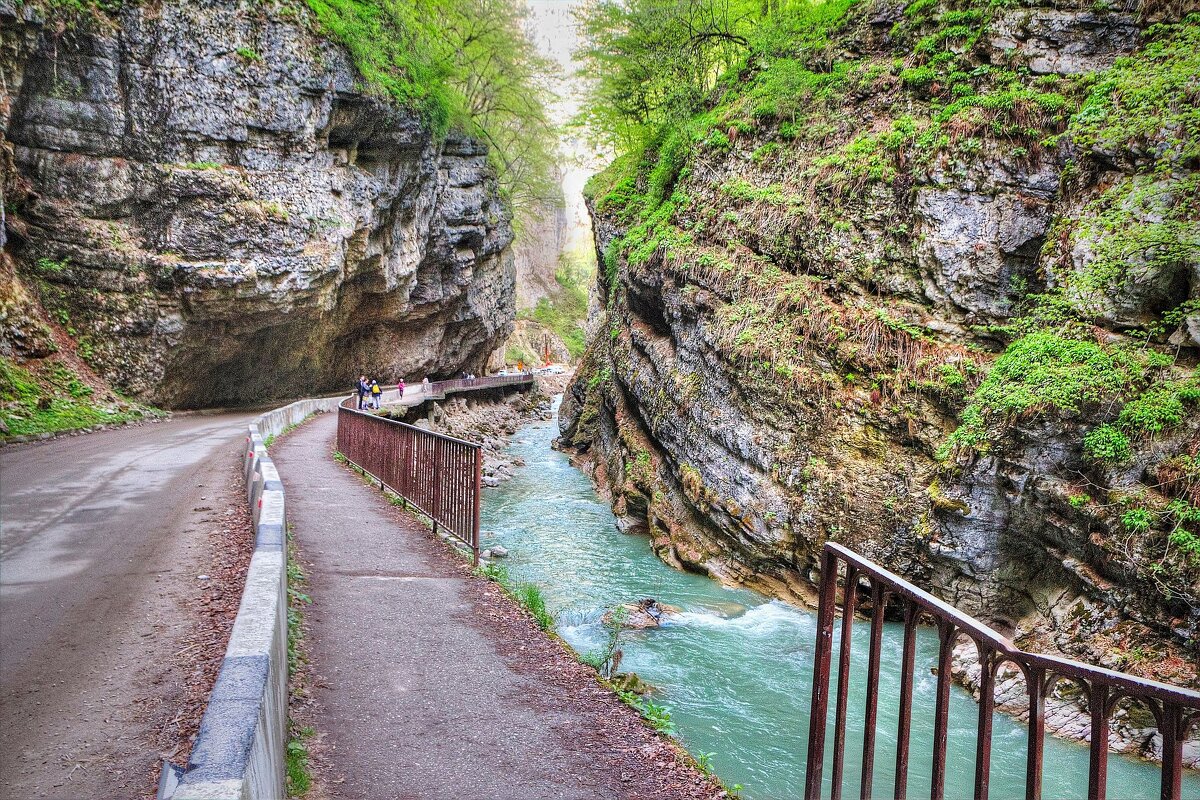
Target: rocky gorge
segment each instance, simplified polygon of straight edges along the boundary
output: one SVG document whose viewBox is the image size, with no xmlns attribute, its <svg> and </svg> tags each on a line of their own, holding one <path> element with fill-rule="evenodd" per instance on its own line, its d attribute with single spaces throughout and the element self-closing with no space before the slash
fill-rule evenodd
<svg viewBox="0 0 1200 800">
<path fill-rule="evenodd" d="M 1200 586 L 1200 399 L 1200 276 L 1196 56 L 1200 24 L 1188 3 L 1075 4 L 860 0 L 827 5 L 816 34 L 755 52 L 694 117 L 619 160 L 590 185 L 603 307 L 581 368 L 563 400 L 561 441 L 609 495 L 624 530 L 645 532 L 666 562 L 797 602 L 812 601 L 821 544 L 840 541 L 989 623 L 1024 646 L 1190 686 L 1196 682 Z M 956 672 L 967 679 L 971 660 L 960 657 Z"/>
<path fill-rule="evenodd" d="M 515 309 L 513 234 L 484 145 L 458 132 L 440 133 L 417 113 L 368 88 L 345 48 L 319 33 L 304 10 L 232 0 L 198 4 L 169 2 L 118 4 L 113 12 L 74 14 L 54 4 L 0 3 L 0 66 L 6 86 L 0 112 L 6 238 L 0 352 L 11 359 L 44 359 L 63 349 L 53 341 L 62 332 L 87 367 L 127 397 L 174 408 L 210 407 L 345 390 L 361 370 L 380 375 L 438 375 L 482 367 L 512 329 Z"/>
</svg>

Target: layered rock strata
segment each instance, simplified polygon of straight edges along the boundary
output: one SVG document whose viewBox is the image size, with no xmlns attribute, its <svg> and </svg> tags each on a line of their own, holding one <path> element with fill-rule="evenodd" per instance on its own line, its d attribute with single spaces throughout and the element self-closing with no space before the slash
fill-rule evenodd
<svg viewBox="0 0 1200 800">
<path fill-rule="evenodd" d="M 998 10 L 979 3 L 861 3 L 853 7 L 825 50 L 779 78 L 810 93 L 787 117 L 769 104 L 765 79 L 711 114 L 723 120 L 701 135 L 653 217 L 643 210 L 653 158 L 634 176 L 598 178 L 592 199 L 605 312 L 562 409 L 562 441 L 610 494 L 624 530 L 645 531 L 665 561 L 801 602 L 812 599 L 822 543 L 840 541 L 990 623 L 1023 645 L 1182 683 L 1193 682 L 1200 599 L 1195 562 L 1171 543 L 1191 526 L 1169 512 L 1200 504 L 1195 465 L 1200 449 L 1200 416 L 1193 396 L 1152 435 L 1134 435 L 1128 457 L 1105 463 L 1086 454 L 1082 442 L 1098 427 L 1125 425 L 1119 392 L 1068 409 L 1031 403 L 990 426 L 986 445 L 949 447 L 985 375 L 1048 293 L 1074 304 L 1121 231 L 1182 220 L 1181 246 L 1160 258 L 1171 238 L 1122 250 L 1122 271 L 1086 301 L 1089 333 L 1069 340 L 1103 353 L 1154 352 L 1162 386 L 1194 385 L 1200 333 L 1200 252 L 1194 248 L 1196 162 L 1170 157 L 1177 128 L 1137 129 L 1140 145 L 1074 136 L 1075 114 L 1093 86 L 1127 79 L 1114 71 L 1164 63 L 1161 36 L 1190 36 L 1187 23 L 1146 31 L 1163 9 L 1142 14 L 1029 4 Z M 902 59 L 916 41 L 946 48 L 964 92 L 954 94 L 923 58 Z M 938 114 L 953 98 L 978 93 L 983 99 L 947 122 Z M 1056 94 L 1021 106 L 1017 84 Z M 1003 93 L 987 80 L 1004 69 L 1016 77 Z M 950 29 L 944 20 L 969 14 L 972 25 Z M 1034 332 L 1028 348 L 1059 340 Z M 945 133 L 923 152 L 921 135 Z M 1067 110 L 1039 116 L 1060 99 Z M 1096 380 L 1125 368 L 1115 361 Z"/>
<path fill-rule="evenodd" d="M 508 336 L 515 313 L 511 230 L 483 145 L 459 134 L 437 137 L 417 115 L 369 92 L 344 50 L 318 35 L 303 10 L 224 0 L 211 3 L 128 4 L 113 16 L 84 16 L 68 24 L 40 17 L 29 4 L 0 3 L 0 52 L 7 93 L 2 122 L 8 243 L 22 284 L 39 298 L 53 322 L 69 329 L 85 359 L 118 390 L 171 408 L 226 405 L 345 389 L 357 374 L 438 376 L 464 369 L 481 372 L 488 354 Z M 38 355 L 24 332 L 31 324 L 6 318 L 4 347 L 23 357 Z"/>
</svg>

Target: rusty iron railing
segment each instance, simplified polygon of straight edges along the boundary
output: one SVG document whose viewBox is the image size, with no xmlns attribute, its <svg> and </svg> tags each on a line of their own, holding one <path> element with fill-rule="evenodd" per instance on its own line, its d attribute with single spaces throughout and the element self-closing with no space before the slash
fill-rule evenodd
<svg viewBox="0 0 1200 800">
<path fill-rule="evenodd" d="M 535 376 L 531 373 L 521 373 L 510 375 L 501 375 L 462 379 L 456 379 L 434 382 L 430 384 L 429 396 L 445 395 L 452 392 L 475 389 L 483 389 L 532 383 Z M 422 384 L 415 384 L 413 388 L 419 388 Z"/>
<path fill-rule="evenodd" d="M 440 527 L 469 547 L 476 565 L 479 558 L 479 526 L 482 455 L 480 445 L 344 406 L 338 409 L 337 448 L 351 463 L 378 479 L 382 488 L 390 489 L 432 520 L 435 534 Z"/>
<path fill-rule="evenodd" d="M 1088 800 L 1104 800 L 1106 794 L 1109 721 L 1118 701 L 1126 698 L 1143 704 L 1152 712 L 1163 740 L 1161 800 L 1177 800 L 1181 797 L 1182 747 L 1190 728 L 1200 720 L 1200 693 L 1056 657 L 1025 652 L 993 630 L 875 564 L 832 542 L 823 549 L 805 789 L 805 800 L 820 800 L 822 789 L 837 590 L 840 569 L 844 566 L 837 692 L 834 723 L 830 799 L 840 800 L 842 794 L 853 618 L 860 594 L 860 581 L 868 584 L 871 613 L 860 790 L 862 800 L 873 798 L 872 790 L 884 608 L 890 599 L 902 603 L 904 624 L 894 796 L 899 800 L 907 795 L 917 625 L 927 616 L 936 627 L 939 638 L 937 681 L 934 718 L 931 798 L 944 798 L 952 651 L 960 633 L 975 642 L 981 667 L 974 784 L 975 800 L 988 798 L 995 682 L 1001 664 L 1011 663 L 1023 674 L 1029 697 L 1025 798 L 1035 800 L 1041 797 L 1046 698 L 1061 679 L 1072 682 L 1085 693 L 1091 720 Z"/>
<path fill-rule="evenodd" d="M 340 403 L 337 435 L 338 451 L 352 463 L 380 481 L 381 486 L 396 493 L 432 521 L 435 534 L 440 528 L 470 547 L 475 565 L 479 560 L 482 448 L 479 444 L 437 433 L 356 409 L 357 397 L 353 395 Z M 527 373 L 432 382 L 424 393 L 420 383 L 406 389 L 406 399 L 445 397 L 447 393 L 533 383 L 534 375 Z"/>
</svg>

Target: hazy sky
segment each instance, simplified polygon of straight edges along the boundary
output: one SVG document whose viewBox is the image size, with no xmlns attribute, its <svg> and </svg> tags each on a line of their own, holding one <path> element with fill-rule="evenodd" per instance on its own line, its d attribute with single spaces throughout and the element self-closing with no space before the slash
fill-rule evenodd
<svg viewBox="0 0 1200 800">
<path fill-rule="evenodd" d="M 553 121 L 563 127 L 578 112 L 578 83 L 574 77 L 575 65 L 571 55 L 578 43 L 572 11 L 583 4 L 584 0 L 525 0 L 529 9 L 533 36 L 539 50 L 559 64 L 562 69 L 554 87 L 558 98 L 551 110 Z M 581 191 L 587 179 L 605 165 L 607 158 L 586 143 L 578 131 L 564 129 L 561 137 L 563 188 L 568 218 L 572 227 L 567 247 L 568 252 L 594 253 L 589 222 Z"/>
</svg>

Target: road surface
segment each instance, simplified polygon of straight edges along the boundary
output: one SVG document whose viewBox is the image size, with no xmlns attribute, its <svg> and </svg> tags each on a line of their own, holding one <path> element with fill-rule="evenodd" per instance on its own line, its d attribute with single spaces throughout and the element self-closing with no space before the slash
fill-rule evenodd
<svg viewBox="0 0 1200 800">
<path fill-rule="evenodd" d="M 225 509 L 241 458 L 242 426 L 253 414 L 185 415 L 170 421 L 0 450 L 0 798 L 134 797 L 145 790 L 148 775 L 160 759 L 158 736 L 187 680 L 178 647 L 192 627 L 185 603 L 199 595 L 198 574 L 209 561 L 209 533 Z"/>
</svg>

